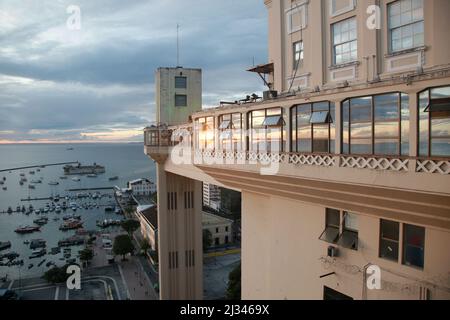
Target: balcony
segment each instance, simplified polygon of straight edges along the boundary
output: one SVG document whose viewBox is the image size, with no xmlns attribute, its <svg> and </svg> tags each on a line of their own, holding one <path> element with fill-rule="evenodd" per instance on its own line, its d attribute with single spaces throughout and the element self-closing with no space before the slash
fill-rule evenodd
<svg viewBox="0 0 450 320">
<path fill-rule="evenodd" d="M 144 152 L 157 163 L 162 164 L 166 161 L 172 148 L 182 142 L 187 140 L 190 146 L 192 130 L 191 125 L 189 124 L 178 126 L 169 126 L 164 123 L 154 123 L 144 129 Z"/>
</svg>

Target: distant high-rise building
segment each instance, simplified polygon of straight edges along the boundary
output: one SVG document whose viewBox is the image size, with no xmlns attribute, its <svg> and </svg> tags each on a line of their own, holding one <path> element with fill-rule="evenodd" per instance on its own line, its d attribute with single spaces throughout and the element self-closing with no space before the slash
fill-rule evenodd
<svg viewBox="0 0 450 320">
<path fill-rule="evenodd" d="M 203 205 L 217 211 L 220 209 L 221 197 L 221 191 L 220 187 L 217 186 L 209 183 L 203 183 Z"/>
</svg>

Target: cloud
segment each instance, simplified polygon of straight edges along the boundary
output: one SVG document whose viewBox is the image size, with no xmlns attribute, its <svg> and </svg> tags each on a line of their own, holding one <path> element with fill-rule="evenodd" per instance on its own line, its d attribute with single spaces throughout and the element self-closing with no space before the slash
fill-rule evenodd
<svg viewBox="0 0 450 320">
<path fill-rule="evenodd" d="M 244 71 L 255 59 L 258 63 L 267 61 L 266 10 L 261 0 L 176 0 L 124 1 L 116 0 L 80 1 L 52 0 L 40 1 L 24 0 L 19 7 L 15 0 L 2 0 L 0 8 L 0 141 L 92 141 L 142 141 L 140 130 L 155 118 L 154 87 L 154 72 L 159 66 L 176 66 L 176 24 L 181 24 L 180 48 L 181 64 L 187 67 L 198 67 L 203 69 L 203 93 L 204 107 L 216 106 L 220 100 L 233 100 L 249 93 L 262 90 L 260 79 Z M 81 8 L 81 30 L 69 30 L 66 26 L 67 15 L 66 8 L 74 3 Z"/>
</svg>

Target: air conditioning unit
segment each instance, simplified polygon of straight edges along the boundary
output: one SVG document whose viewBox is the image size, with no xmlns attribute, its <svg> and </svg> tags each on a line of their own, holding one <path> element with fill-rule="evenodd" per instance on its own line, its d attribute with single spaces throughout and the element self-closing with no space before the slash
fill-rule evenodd
<svg viewBox="0 0 450 320">
<path fill-rule="evenodd" d="M 269 91 L 264 91 L 263 94 L 263 100 L 267 100 L 275 98 L 277 98 L 277 91 L 273 90 L 267 90 Z"/>
<path fill-rule="evenodd" d="M 330 245 L 327 249 L 327 256 L 330 257 L 338 257 L 338 248 L 331 246 Z"/>
</svg>

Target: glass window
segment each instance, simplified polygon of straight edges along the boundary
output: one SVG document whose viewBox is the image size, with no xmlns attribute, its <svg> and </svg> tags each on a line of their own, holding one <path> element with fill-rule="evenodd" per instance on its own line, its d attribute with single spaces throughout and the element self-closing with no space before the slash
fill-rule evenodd
<svg viewBox="0 0 450 320">
<path fill-rule="evenodd" d="M 249 150 L 257 152 L 279 152 L 284 150 L 285 139 L 284 124 L 282 108 L 271 108 L 269 109 L 257 110 L 249 112 L 249 126 L 250 130 L 249 145 Z"/>
<path fill-rule="evenodd" d="M 219 116 L 219 129 L 220 133 L 219 138 L 219 145 L 222 150 L 228 150 L 233 151 L 242 150 L 242 134 L 241 130 L 242 124 L 242 118 L 241 113 L 233 113 Z"/>
<path fill-rule="evenodd" d="M 214 117 L 204 117 L 200 118 L 197 118 L 194 123 L 194 130 L 196 137 L 195 139 L 196 143 L 196 148 L 201 150 L 208 149 L 214 149 L 215 131 L 214 133 L 215 128 L 214 123 Z"/>
<path fill-rule="evenodd" d="M 354 250 L 358 250 L 358 226 L 357 215 L 353 213 L 344 212 L 344 223 L 343 230 L 338 240 L 337 244 L 343 247 Z"/>
<path fill-rule="evenodd" d="M 325 229 L 322 233 L 319 239 L 325 241 L 329 243 L 335 243 L 337 240 L 339 235 L 340 223 L 340 210 L 326 208 L 326 218 L 325 225 L 326 223 Z"/>
<path fill-rule="evenodd" d="M 379 257 L 394 261 L 398 261 L 399 243 L 399 222 L 392 221 L 380 219 L 380 238 Z"/>
<path fill-rule="evenodd" d="M 329 111 L 314 111 L 312 115 L 310 121 L 310 123 L 315 124 L 323 124 L 329 122 Z"/>
<path fill-rule="evenodd" d="M 292 125 L 292 133 L 291 148 L 292 152 L 303 152 L 310 153 L 314 152 L 321 153 L 333 153 L 334 151 L 335 132 L 334 117 L 335 108 L 333 103 L 327 102 L 317 102 L 310 104 L 304 104 L 295 106 L 291 109 Z"/>
<path fill-rule="evenodd" d="M 403 229 L 403 264 L 416 267 L 423 268 L 424 266 L 424 252 L 425 232 L 425 228 L 408 224 L 404 224 Z"/>
<path fill-rule="evenodd" d="M 356 18 L 352 18 L 336 23 L 332 25 L 332 31 L 333 53 L 333 63 L 337 65 L 358 60 L 357 59 L 357 39 Z"/>
<path fill-rule="evenodd" d="M 342 152 L 345 154 L 361 154 L 392 155 L 409 154 L 409 100 L 408 95 L 397 93 L 391 93 L 382 95 L 354 98 L 344 101 L 342 108 Z"/>
<path fill-rule="evenodd" d="M 175 97 L 175 106 L 178 107 L 186 107 L 187 105 L 187 95 L 180 95 L 176 94 Z"/>
<path fill-rule="evenodd" d="M 450 156 L 450 86 L 445 87 L 433 88 L 420 93 L 419 98 L 419 155 L 427 157 L 434 156 L 446 157 Z"/>
<path fill-rule="evenodd" d="M 293 44 L 293 69 L 297 69 L 301 64 L 303 60 L 304 56 L 303 43 L 303 41 L 299 41 L 294 43 Z"/>
<path fill-rule="evenodd" d="M 390 48 L 392 52 L 404 50 L 419 47 L 424 45 L 424 29 L 423 0 L 399 0 L 388 5 L 388 21 L 390 37 Z"/>
<path fill-rule="evenodd" d="M 175 77 L 175 88 L 180 89 L 186 89 L 187 87 L 187 77 L 182 76 L 179 76 Z"/>
</svg>

